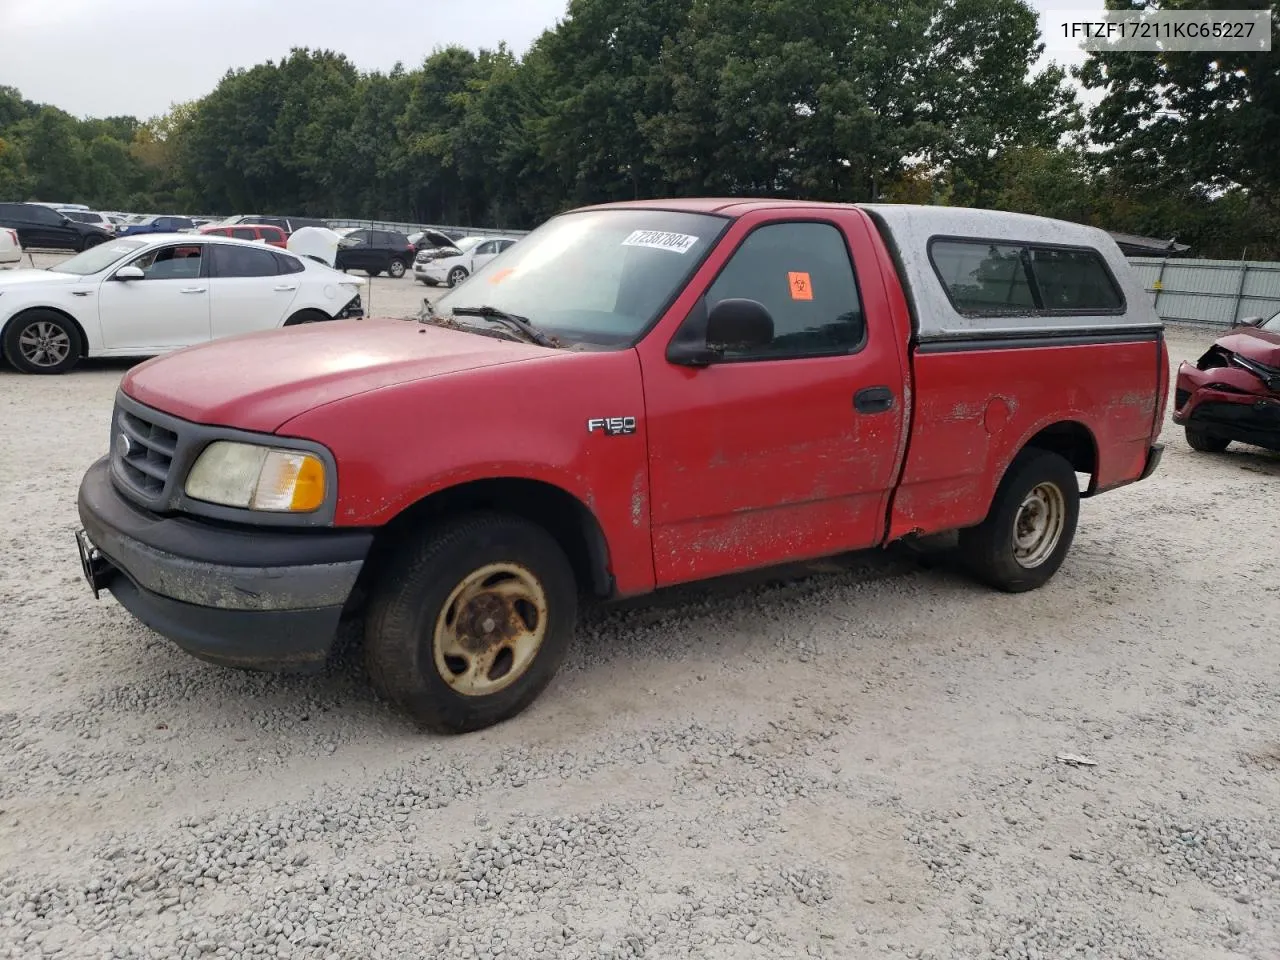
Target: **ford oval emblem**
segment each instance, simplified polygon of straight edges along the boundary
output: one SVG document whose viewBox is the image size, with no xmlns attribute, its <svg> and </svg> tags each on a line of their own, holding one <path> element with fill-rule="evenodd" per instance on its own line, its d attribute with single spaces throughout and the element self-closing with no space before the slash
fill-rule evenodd
<svg viewBox="0 0 1280 960">
<path fill-rule="evenodd" d="M 127 434 L 122 432 L 117 436 L 116 445 L 116 450 L 121 459 L 127 458 L 132 451 L 133 443 Z"/>
</svg>

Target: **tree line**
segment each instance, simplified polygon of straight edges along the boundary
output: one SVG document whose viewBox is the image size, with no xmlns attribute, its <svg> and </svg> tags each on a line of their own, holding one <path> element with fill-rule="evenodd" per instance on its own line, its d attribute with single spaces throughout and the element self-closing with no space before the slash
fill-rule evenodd
<svg viewBox="0 0 1280 960">
<path fill-rule="evenodd" d="M 1092 55 L 1077 77 L 1102 100 L 1087 112 L 1061 67 L 1036 67 L 1043 49 L 1033 8 L 1020 0 L 572 0 L 564 17 L 519 58 L 503 45 L 493 50 L 437 49 L 416 68 L 364 73 L 334 50 L 294 49 L 282 60 L 228 72 L 209 94 L 156 118 L 79 119 L 0 86 L 0 198 L 81 201 L 102 209 L 219 214 L 274 213 L 525 228 L 573 205 L 658 196 L 764 195 L 860 202 L 873 200 L 985 206 L 1053 216 L 1191 244 L 1203 256 L 1280 258 L 1280 151 L 1280 62 L 1266 53 L 1108 53 Z M 1163 0 L 1167 10 L 1196 0 Z M 1143 0 L 1108 0 L 1140 9 Z"/>
</svg>

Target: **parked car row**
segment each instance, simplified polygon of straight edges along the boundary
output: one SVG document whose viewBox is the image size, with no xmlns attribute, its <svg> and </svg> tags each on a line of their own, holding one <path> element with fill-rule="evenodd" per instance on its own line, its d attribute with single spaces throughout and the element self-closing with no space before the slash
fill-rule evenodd
<svg viewBox="0 0 1280 960">
<path fill-rule="evenodd" d="M 83 251 L 113 237 L 177 233 L 207 233 L 260 242 L 285 249 L 292 234 L 305 228 L 331 229 L 328 221 L 316 218 L 266 215 L 235 215 L 220 219 L 168 214 L 142 214 L 92 210 L 82 204 L 33 202 L 29 203 L 0 203 L 0 226 L 17 231 L 20 246 L 27 248 Z M 461 231 L 426 228 L 406 236 L 400 231 L 376 228 L 340 228 L 336 268 L 342 270 L 363 270 L 371 276 L 386 274 L 398 279 L 413 269 L 419 282 L 456 284 L 501 250 L 515 242 L 512 238 L 497 238 L 489 248 L 471 251 L 486 238 L 470 237 Z M 451 258 L 446 271 L 419 271 L 415 265 L 436 258 Z"/>
</svg>

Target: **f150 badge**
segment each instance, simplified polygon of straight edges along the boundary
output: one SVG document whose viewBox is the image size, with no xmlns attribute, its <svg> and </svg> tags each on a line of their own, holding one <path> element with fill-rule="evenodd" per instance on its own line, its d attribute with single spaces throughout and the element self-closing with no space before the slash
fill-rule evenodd
<svg viewBox="0 0 1280 960">
<path fill-rule="evenodd" d="M 634 434 L 637 429 L 637 420 L 634 416 L 622 417 L 596 418 L 587 420 L 587 428 L 590 433 L 601 432 L 608 436 L 627 435 Z"/>
</svg>

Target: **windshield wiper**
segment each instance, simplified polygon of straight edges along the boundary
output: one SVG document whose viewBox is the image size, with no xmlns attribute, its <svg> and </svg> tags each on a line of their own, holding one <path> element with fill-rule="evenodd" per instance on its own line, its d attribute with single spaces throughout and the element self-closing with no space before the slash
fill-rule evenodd
<svg viewBox="0 0 1280 960">
<path fill-rule="evenodd" d="M 479 306 L 475 307 L 457 307 L 450 312 L 455 316 L 474 316 L 501 322 L 518 331 L 529 341 L 541 346 L 554 348 L 558 345 L 555 340 L 539 330 L 525 317 L 504 311 L 491 306 Z"/>
</svg>

